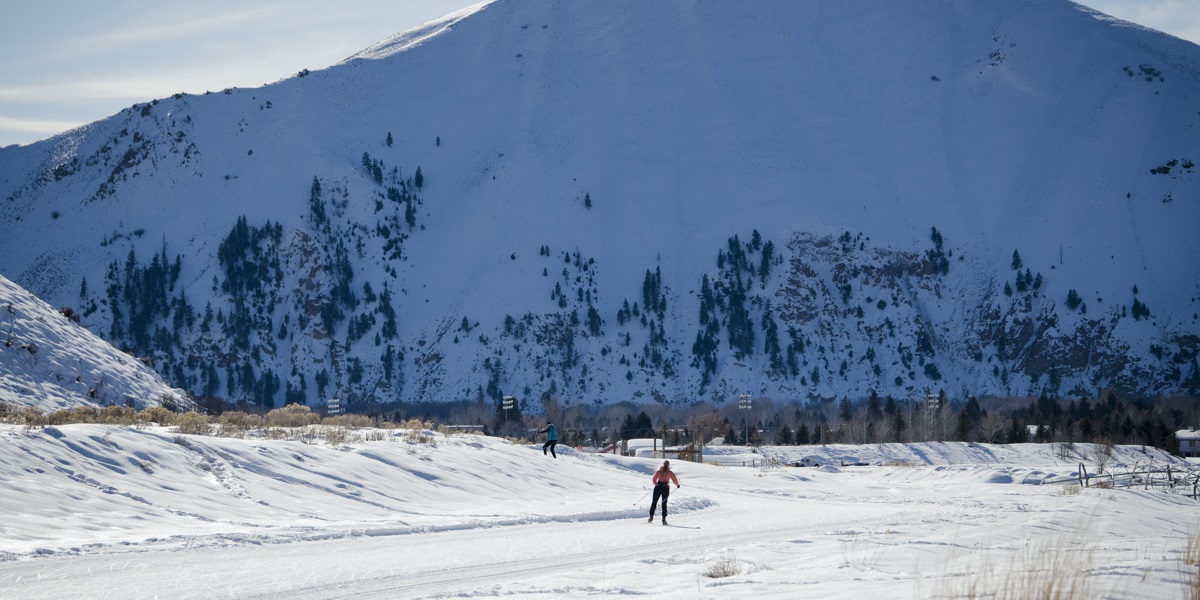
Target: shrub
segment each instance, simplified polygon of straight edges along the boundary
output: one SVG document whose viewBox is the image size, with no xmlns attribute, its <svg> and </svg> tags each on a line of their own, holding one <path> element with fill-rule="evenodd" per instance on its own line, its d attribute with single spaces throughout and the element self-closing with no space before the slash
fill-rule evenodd
<svg viewBox="0 0 1200 600">
<path fill-rule="evenodd" d="M 1069 496 L 1078 495 L 1081 489 L 1079 485 L 1073 484 L 1068 484 L 1059 489 L 1056 495 L 1065 496 Z"/>
<path fill-rule="evenodd" d="M 366 433 L 364 437 L 365 441 L 384 441 L 389 439 L 393 439 L 387 432 L 379 430 L 371 430 Z"/>
<path fill-rule="evenodd" d="M 349 428 L 341 426 L 331 426 L 327 427 L 323 427 L 325 443 L 332 446 L 340 446 L 357 440 L 357 436 L 352 436 Z"/>
<path fill-rule="evenodd" d="M 729 553 L 722 556 L 708 568 L 704 575 L 711 578 L 721 578 L 739 575 L 741 571 L 741 566 L 734 553 Z"/>
<path fill-rule="evenodd" d="M 61 409 L 45 415 L 44 420 L 46 425 L 60 425 L 74 423 L 92 423 L 96 421 L 98 412 L 96 408 L 82 406 L 66 409 Z"/>
<path fill-rule="evenodd" d="M 264 420 L 262 416 L 247 413 L 240 411 L 229 411 L 221 414 L 218 418 L 219 430 L 219 434 L 223 436 L 238 437 L 243 437 L 247 431 L 262 427 Z"/>
<path fill-rule="evenodd" d="M 315 424 L 319 422 L 319 416 L 312 413 L 308 406 L 301 404 L 290 404 L 278 409 L 274 409 L 266 414 L 266 424 L 270 427 L 300 427 Z"/>
<path fill-rule="evenodd" d="M 373 418 L 364 415 L 350 414 L 344 414 L 327 417 L 321 421 L 321 425 L 350 428 L 364 428 L 376 426 Z"/>
<path fill-rule="evenodd" d="M 0 421 L 17 424 L 24 424 L 27 428 L 31 428 L 39 426 L 45 426 L 45 418 L 39 409 L 30 407 L 22 407 L 0 403 Z"/>
<path fill-rule="evenodd" d="M 432 422 L 423 422 L 418 419 L 411 419 L 405 423 L 401 424 L 401 427 L 407 430 L 403 438 L 404 441 L 416 443 L 433 444 L 435 443 L 433 436 L 425 432 L 432 429 L 434 425 Z"/>
<path fill-rule="evenodd" d="M 94 422 L 106 424 L 117 424 L 130 425 L 136 423 L 136 413 L 132 408 L 121 406 L 109 406 L 101 409 L 95 414 L 96 418 Z"/>
<path fill-rule="evenodd" d="M 175 425 L 177 413 L 161 406 L 151 406 L 136 414 L 136 420 L 145 423 L 156 423 L 163 426 Z"/>
<path fill-rule="evenodd" d="M 184 434 L 195 434 L 206 435 L 210 433 L 210 421 L 208 417 L 194 411 L 190 411 L 177 417 L 176 424 L 179 433 Z"/>
</svg>

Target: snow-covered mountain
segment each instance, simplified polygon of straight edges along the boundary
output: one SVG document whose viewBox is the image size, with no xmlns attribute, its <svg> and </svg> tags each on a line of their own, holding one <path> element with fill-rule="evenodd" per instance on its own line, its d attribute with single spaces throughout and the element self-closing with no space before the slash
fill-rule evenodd
<svg viewBox="0 0 1200 600">
<path fill-rule="evenodd" d="M 168 405 L 179 410 L 191 406 L 184 390 L 173 389 L 155 372 L 139 360 L 115 349 L 109 344 L 4 277 L 0 275 L 0 402 L 11 406 L 36 408 L 45 412 L 80 406 L 127 406 L 139 409 L 149 406 Z"/>
<path fill-rule="evenodd" d="M 85 324 L 153 363 L 173 384 L 196 393 L 277 405 L 285 400 L 434 401 L 514 395 L 527 402 L 548 395 L 570 402 L 725 400 L 740 392 L 786 399 L 921 395 L 927 387 L 962 395 L 1200 392 L 1200 244 L 1197 240 L 1200 47 L 1060 0 L 868 2 L 776 1 L 737 3 L 494 0 L 386 40 L 328 69 L 308 71 L 268 86 L 154 100 L 41 143 L 0 151 L 0 272 L 57 305 L 77 307 Z"/>
</svg>

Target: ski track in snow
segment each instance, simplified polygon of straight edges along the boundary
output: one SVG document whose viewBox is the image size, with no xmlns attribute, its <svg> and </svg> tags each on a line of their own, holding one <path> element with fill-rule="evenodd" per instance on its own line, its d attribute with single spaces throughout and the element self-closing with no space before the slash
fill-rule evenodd
<svg viewBox="0 0 1200 600">
<path fill-rule="evenodd" d="M 820 468 L 762 468 L 679 463 L 682 485 L 670 495 L 670 527 L 646 523 L 648 481 L 656 459 L 580 453 L 566 447 L 558 461 L 542 456 L 536 445 L 516 446 L 495 438 L 441 437 L 431 446 L 384 440 L 337 448 L 293 442 L 175 435 L 166 430 L 77 425 L 31 432 L 9 427 L 0 454 L 0 598 L 346 598 L 651 596 L 656 598 L 805 597 L 958 597 L 991 569 L 1018 567 L 1043 546 L 1061 554 L 1097 557 L 1087 565 L 1096 590 L 1116 590 L 1131 598 L 1164 598 L 1189 576 L 1179 561 L 1198 504 L 1177 494 L 1140 489 L 1063 492 L 1069 485 L 1021 485 L 1022 473 L 1065 474 L 1068 469 L 1051 448 L 1035 444 L 996 446 L 941 443 L 761 449 L 791 460 L 820 461 Z M 1183 463 L 1166 455 L 1122 446 L 1113 464 Z M 764 456 L 716 446 L 705 455 L 735 466 Z M 724 557 L 734 557 L 741 574 L 721 579 L 705 577 L 706 569 Z M 1136 589 L 1120 587 L 1133 578 L 1146 581 Z M 873 466 L 833 468 L 840 461 Z M 913 459 L 931 463 L 884 467 Z"/>
</svg>

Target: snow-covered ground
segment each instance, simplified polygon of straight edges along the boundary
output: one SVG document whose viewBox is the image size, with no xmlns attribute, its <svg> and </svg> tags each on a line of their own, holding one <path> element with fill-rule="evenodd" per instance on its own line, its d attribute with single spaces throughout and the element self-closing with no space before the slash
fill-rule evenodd
<svg viewBox="0 0 1200 600">
<path fill-rule="evenodd" d="M 35 430 L 0 425 L 0 598 L 381 598 L 497 596 L 516 598 L 610 597 L 695 598 L 897 598 L 1031 596 L 1025 584 L 1073 586 L 1074 597 L 1185 598 L 1197 569 L 1185 564 L 1185 550 L 1198 529 L 1196 500 L 1163 490 L 1080 488 L 1072 484 L 1032 483 L 1073 477 L 1081 461 L 1094 473 L 1094 449 L 1081 444 L 1066 455 L 1054 446 L 938 444 L 764 448 L 747 456 L 822 462 L 822 466 L 758 468 L 672 461 L 682 486 L 670 496 L 670 527 L 646 523 L 649 480 L 660 459 L 587 454 L 563 447 L 557 460 L 543 455 L 539 447 L 479 436 L 430 436 L 431 443 L 416 441 L 402 432 L 338 447 L 300 441 L 186 436 L 165 428 L 71 425 Z M 1184 461 L 1138 447 L 1117 447 L 1109 466 L 1170 463 L 1183 469 Z M 707 457 L 730 464 L 743 449 L 713 447 Z"/>
</svg>

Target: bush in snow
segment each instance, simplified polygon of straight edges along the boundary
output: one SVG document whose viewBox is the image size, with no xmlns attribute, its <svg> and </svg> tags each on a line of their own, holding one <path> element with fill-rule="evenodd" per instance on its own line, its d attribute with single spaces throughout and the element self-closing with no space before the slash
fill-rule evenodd
<svg viewBox="0 0 1200 600">
<path fill-rule="evenodd" d="M 136 414 L 136 421 L 144 424 L 155 423 L 162 426 L 169 426 L 175 424 L 177 413 L 161 406 L 151 406 Z"/>
<path fill-rule="evenodd" d="M 210 433 L 210 421 L 208 417 L 193 411 L 177 416 L 176 423 L 179 434 L 187 434 L 206 435 Z"/>
<path fill-rule="evenodd" d="M 259 428 L 263 426 L 264 420 L 262 416 L 247 413 L 239 411 L 228 411 L 218 416 L 219 431 L 219 435 L 233 437 L 244 437 L 245 433 L 251 430 Z"/>
<path fill-rule="evenodd" d="M 291 404 L 281 408 L 272 410 L 266 414 L 266 425 L 269 427 L 287 427 L 292 428 L 305 426 L 315 424 L 319 422 L 319 416 L 311 412 L 310 408 L 302 404 Z"/>
<path fill-rule="evenodd" d="M 375 421 L 370 417 L 364 415 L 352 414 L 344 414 L 327 417 L 321 421 L 322 425 L 329 426 L 351 428 L 365 428 L 375 426 Z"/>
<path fill-rule="evenodd" d="M 711 578 L 721 578 L 739 575 L 741 572 L 741 565 L 733 552 L 722 555 L 719 559 L 708 568 L 704 575 Z"/>
</svg>

